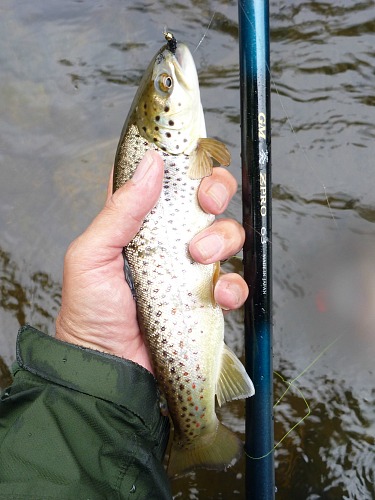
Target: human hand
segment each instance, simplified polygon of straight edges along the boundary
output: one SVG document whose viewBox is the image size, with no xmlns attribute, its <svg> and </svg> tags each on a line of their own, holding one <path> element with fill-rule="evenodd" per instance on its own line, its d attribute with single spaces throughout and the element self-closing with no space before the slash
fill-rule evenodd
<svg viewBox="0 0 375 500">
<path fill-rule="evenodd" d="M 124 276 L 122 248 L 127 245 L 139 230 L 144 218 L 157 202 L 162 188 L 163 170 L 163 160 L 155 151 L 148 151 L 140 163 L 132 179 L 112 195 L 112 179 L 110 179 L 105 206 L 82 235 L 72 242 L 65 255 L 61 308 L 56 321 L 56 339 L 108 353 L 134 361 L 152 372 L 152 365 L 137 321 L 136 304 Z M 219 219 L 192 239 L 189 248 L 191 255 L 196 261 L 206 264 L 225 259 L 239 251 L 244 241 L 244 231 L 240 224 L 230 219 Z M 212 175 L 203 179 L 198 192 L 199 203 L 204 211 L 217 215 L 224 211 L 237 188 L 236 180 L 225 169 L 215 168 Z M 216 301 L 225 310 L 236 309 L 244 303 L 248 294 L 247 285 L 239 275 L 230 273 L 220 276 L 214 291 Z"/>
</svg>

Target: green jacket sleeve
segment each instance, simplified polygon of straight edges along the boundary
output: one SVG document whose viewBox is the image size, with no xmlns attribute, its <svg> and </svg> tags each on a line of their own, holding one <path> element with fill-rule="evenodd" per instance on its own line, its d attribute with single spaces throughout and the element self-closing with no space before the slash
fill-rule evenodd
<svg viewBox="0 0 375 500">
<path fill-rule="evenodd" d="M 171 499 L 168 480 L 161 462 L 166 448 L 169 431 L 168 419 L 160 415 L 156 381 L 148 371 L 131 361 L 62 342 L 27 326 L 20 330 L 17 341 L 17 362 L 14 367 L 14 382 L 3 394 L 0 401 L 0 498 L 13 499 L 101 499 Z"/>
</svg>

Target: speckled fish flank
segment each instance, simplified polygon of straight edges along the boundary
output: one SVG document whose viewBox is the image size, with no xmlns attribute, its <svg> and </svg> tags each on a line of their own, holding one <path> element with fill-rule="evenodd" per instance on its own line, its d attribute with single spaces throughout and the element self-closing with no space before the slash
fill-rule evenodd
<svg viewBox="0 0 375 500">
<path fill-rule="evenodd" d="M 139 321 L 151 354 L 153 365 L 160 390 L 165 396 L 174 428 L 174 437 L 167 472 L 173 476 L 197 467 L 224 469 L 233 464 L 241 454 L 242 444 L 235 435 L 218 421 L 215 411 L 215 393 L 219 403 L 250 396 L 254 393 L 253 385 L 240 361 L 224 343 L 224 323 L 221 309 L 214 301 L 213 288 L 219 272 L 219 264 L 203 265 L 192 260 L 188 250 L 189 243 L 194 236 L 213 222 L 214 216 L 203 212 L 198 203 L 197 192 L 201 178 L 211 174 L 214 160 L 223 165 L 229 165 L 230 157 L 225 146 L 219 141 L 207 138 L 195 64 L 187 46 L 176 42 L 172 34 L 166 33 L 167 44 L 156 54 L 142 80 L 122 132 L 115 160 L 114 190 L 131 178 L 138 163 L 148 149 L 158 150 L 164 159 L 164 180 L 162 194 L 157 204 L 146 218 L 139 232 L 124 250 L 131 272 L 136 296 Z"/>
</svg>

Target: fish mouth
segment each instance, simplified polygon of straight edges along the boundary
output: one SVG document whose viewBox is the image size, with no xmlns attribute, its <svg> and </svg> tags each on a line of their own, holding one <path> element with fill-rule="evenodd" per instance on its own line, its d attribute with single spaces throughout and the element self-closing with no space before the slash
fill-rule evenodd
<svg viewBox="0 0 375 500">
<path fill-rule="evenodd" d="M 195 64 L 192 56 L 190 51 L 186 45 L 182 43 L 178 43 L 174 55 L 174 59 L 173 63 L 177 77 L 183 84 L 187 89 L 192 90 L 198 86 L 198 78 Z"/>
</svg>

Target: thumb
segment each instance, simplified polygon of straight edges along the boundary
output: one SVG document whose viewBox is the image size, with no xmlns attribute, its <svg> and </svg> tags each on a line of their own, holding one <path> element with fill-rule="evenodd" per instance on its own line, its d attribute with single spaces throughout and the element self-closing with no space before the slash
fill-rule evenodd
<svg viewBox="0 0 375 500">
<path fill-rule="evenodd" d="M 139 230 L 144 218 L 156 204 L 160 196 L 163 176 L 163 160 L 156 151 L 148 150 L 139 164 L 132 178 L 108 198 L 104 207 L 81 237 L 81 244 L 88 249 L 92 255 L 94 251 L 100 260 L 110 260 L 116 257 L 123 247 L 127 245 Z"/>
</svg>

